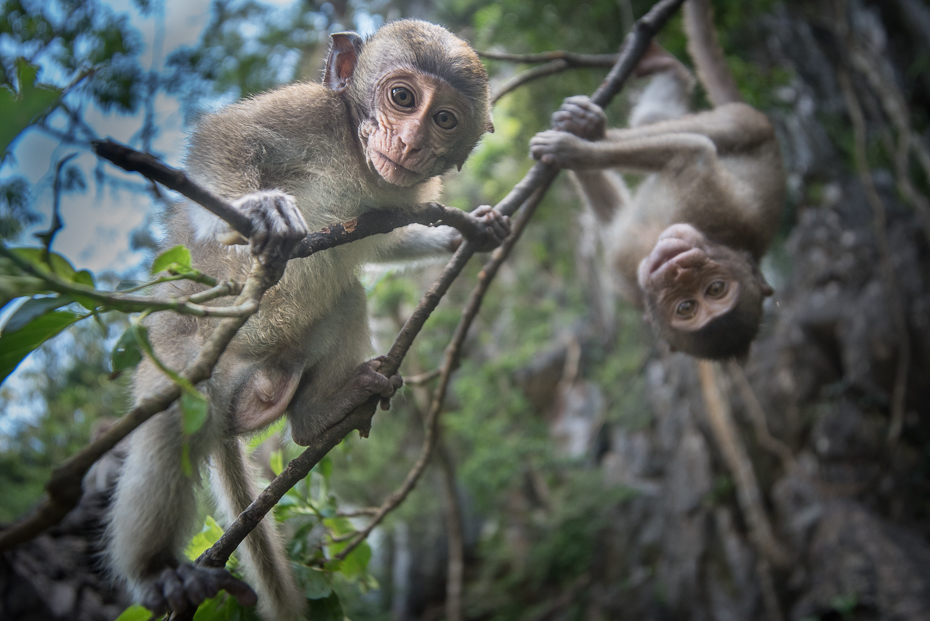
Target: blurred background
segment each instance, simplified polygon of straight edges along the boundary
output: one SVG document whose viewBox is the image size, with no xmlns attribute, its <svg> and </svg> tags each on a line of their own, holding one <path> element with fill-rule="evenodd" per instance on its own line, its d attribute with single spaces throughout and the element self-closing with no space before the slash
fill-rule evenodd
<svg viewBox="0 0 930 621">
<path fill-rule="evenodd" d="M 374 533 L 350 566 L 319 568 L 345 535 L 366 524 L 365 513 L 399 487 L 420 451 L 431 383 L 409 385 L 375 421 L 369 440 L 345 440 L 278 511 L 316 619 L 391 620 L 930 620 L 930 70 L 930 5 L 921 0 L 713 0 L 719 36 L 742 93 L 773 120 L 781 143 L 790 187 L 781 230 L 762 268 L 777 290 L 747 362 L 718 370 L 724 408 L 707 410 L 693 359 L 666 351 L 630 305 L 618 300 L 602 261 L 596 229 L 563 173 L 485 299 L 441 418 L 442 438 L 419 485 Z M 57 179 L 63 227 L 53 248 L 110 285 L 145 277 L 161 235 L 157 220 L 172 194 L 95 158 L 89 140 L 111 137 L 182 167 L 186 135 L 201 114 L 291 80 L 319 80 L 330 33 L 351 29 L 367 35 L 387 20 L 411 16 L 441 23 L 482 51 L 615 54 L 633 22 L 653 5 L 649 0 L 260 2 L 215 0 L 1 0 L 0 10 L 0 120 L 12 90 L 22 90 L 23 60 L 38 69 L 37 82 L 67 91 L 56 107 L 19 136 L 0 165 L 0 237 L 7 245 L 39 244 L 33 234 L 49 229 Z M 83 321 L 34 352 L 0 387 L 0 524 L 18 520 L 39 502 L 49 471 L 127 409 L 126 375 L 113 374 L 108 354 L 127 323 L 113 312 L 98 322 Z M 99 524 L 120 458 L 117 450 L 85 485 L 85 500 L 68 520 L 34 541 L 0 555 L 0 618 L 112 620 L 131 602 L 105 581 L 99 563 Z M 494 106 L 495 134 L 487 134 L 463 170 L 446 178 L 444 203 L 467 209 L 500 201 L 530 166 L 527 143 L 568 95 L 593 93 L 607 69 L 571 69 L 526 84 L 502 96 Z M 383 352 L 439 268 L 365 273 L 378 352 Z M 430 319 L 400 371 L 413 378 L 437 368 L 482 262 L 477 258 Z M 254 455 L 270 477 L 296 449 L 279 434 L 256 439 Z M 494 92 L 532 66 L 486 59 Z M 680 16 L 656 38 L 689 66 Z M 622 126 L 641 85 L 633 80 L 608 111 L 612 126 Z M 204 502 L 205 537 L 210 537 L 210 504 Z M 694 107 L 708 106 L 699 89 Z"/>
</svg>

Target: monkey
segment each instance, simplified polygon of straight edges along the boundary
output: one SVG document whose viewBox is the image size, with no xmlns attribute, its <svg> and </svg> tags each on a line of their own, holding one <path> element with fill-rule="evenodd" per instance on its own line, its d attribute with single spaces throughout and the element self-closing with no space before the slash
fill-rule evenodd
<svg viewBox="0 0 930 621">
<path fill-rule="evenodd" d="M 776 231 L 785 198 L 785 177 L 775 131 L 766 116 L 744 102 L 730 73 L 712 25 L 709 0 L 688 0 L 684 6 L 688 46 L 714 110 L 687 114 L 693 79 L 684 65 L 653 41 L 634 72 L 636 76 L 653 76 L 630 114 L 630 128 L 606 130 L 606 118 L 602 110 L 585 97 L 569 97 L 552 117 L 555 129 L 539 133 L 529 143 L 532 157 L 571 170 L 573 180 L 601 225 L 606 255 L 623 295 L 644 311 L 646 319 L 673 350 L 708 359 L 744 359 L 761 325 L 763 300 L 774 293 L 758 266 Z M 603 168 L 646 174 L 634 193 L 628 189 L 621 176 Z"/>
<path fill-rule="evenodd" d="M 247 582 L 241 581 L 222 569 L 200 567 L 185 562 L 181 553 L 195 519 L 195 489 L 207 464 L 220 509 L 231 520 L 256 496 L 241 438 L 286 415 L 293 441 L 305 446 L 371 396 L 381 397 L 383 407 L 403 381 L 380 374 L 381 358 L 362 362 L 371 346 L 364 290 L 355 273 L 363 263 L 415 259 L 454 251 L 463 239 L 455 229 L 413 225 L 288 262 L 281 277 L 221 356 L 209 380 L 198 387 L 210 401 L 207 420 L 198 431 L 185 438 L 177 404 L 147 421 L 130 435 L 128 455 L 118 482 L 107 529 L 107 558 L 112 572 L 126 581 L 134 598 L 152 611 L 188 613 L 223 588 L 247 607 L 257 602 L 261 617 L 281 621 L 302 618 L 306 603 L 289 568 L 285 551 L 267 518 L 246 537 L 241 553 Z M 378 209 L 401 208 L 437 199 L 441 173 L 462 165 L 485 131 L 493 131 L 487 72 L 468 44 L 440 26 L 414 19 L 385 24 L 366 40 L 353 32 L 333 33 L 321 83 L 297 83 L 266 92 L 204 117 L 193 131 L 185 164 L 190 177 L 231 203 L 252 221 L 249 252 L 240 251 L 245 240 L 224 222 L 193 204 L 176 206 L 167 220 L 166 248 L 181 243 L 190 249 L 194 267 L 219 278 L 244 280 L 254 255 L 262 260 L 286 257 L 307 232 Z M 217 321 L 170 313 L 155 313 L 145 320 L 156 358 L 171 368 L 181 369 L 195 357 Z M 484 232 L 473 239 L 482 251 L 496 247 L 510 232 L 510 220 L 484 205 L 472 212 Z M 171 380 L 150 360 L 144 360 L 135 373 L 132 392 L 137 401 Z M 183 280 L 159 285 L 158 294 L 187 295 L 202 287 Z"/>
</svg>

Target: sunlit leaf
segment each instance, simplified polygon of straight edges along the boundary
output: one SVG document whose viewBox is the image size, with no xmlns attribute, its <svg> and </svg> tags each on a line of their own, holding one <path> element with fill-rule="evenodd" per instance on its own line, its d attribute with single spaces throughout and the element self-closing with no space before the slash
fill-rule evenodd
<svg viewBox="0 0 930 621">
<path fill-rule="evenodd" d="M 319 569 L 309 567 L 303 564 L 293 563 L 294 570 L 298 583 L 299 587 L 306 598 L 311 599 L 321 599 L 326 598 L 332 593 L 332 589 L 330 585 L 330 580 L 326 572 Z"/>
<path fill-rule="evenodd" d="M 275 476 L 279 475 L 283 471 L 284 467 L 284 463 L 283 452 L 280 450 L 276 450 L 271 453 L 270 459 L 270 466 Z"/>
<path fill-rule="evenodd" d="M 140 605 L 133 605 L 126 609 L 117 617 L 115 621 L 147 621 L 152 618 L 153 613 L 146 608 Z"/>
<path fill-rule="evenodd" d="M 152 265 L 151 272 L 153 275 L 168 270 L 172 265 L 176 264 L 188 270 L 191 269 L 191 255 L 189 250 L 183 245 L 178 245 L 163 252 L 156 257 Z"/>
<path fill-rule="evenodd" d="M 217 523 L 213 517 L 208 515 L 200 532 L 194 535 L 185 550 L 185 555 L 189 560 L 194 561 L 202 554 L 219 540 L 225 530 Z"/>
</svg>

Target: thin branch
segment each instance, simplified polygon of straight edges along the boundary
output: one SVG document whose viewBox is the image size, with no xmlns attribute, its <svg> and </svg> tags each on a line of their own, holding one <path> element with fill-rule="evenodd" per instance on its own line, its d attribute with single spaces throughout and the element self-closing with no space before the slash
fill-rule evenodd
<svg viewBox="0 0 930 621">
<path fill-rule="evenodd" d="M 792 470 L 795 464 L 794 455 L 788 445 L 771 435 L 767 425 L 765 412 L 745 374 L 742 367 L 737 362 L 732 362 L 727 366 L 731 377 L 735 379 L 745 407 L 752 421 L 759 444 L 766 449 L 780 458 L 783 466 L 786 470 Z"/>
<path fill-rule="evenodd" d="M 417 386 L 428 383 L 441 376 L 441 369 L 434 369 L 434 370 L 404 378 L 404 384 L 408 386 Z"/>
<path fill-rule="evenodd" d="M 353 430 L 358 430 L 363 437 L 367 436 L 378 399 L 374 397 L 319 436 L 300 456 L 291 461 L 288 465 L 230 526 L 217 542 L 198 559 L 199 564 L 222 567 L 244 538 L 289 489 L 305 478 L 315 464 L 331 449 Z M 651 39 L 685 0 L 662 0 L 635 24 L 617 63 L 591 99 L 604 108 L 619 91 L 645 51 Z M 467 239 L 457 251 L 408 319 L 387 355 L 380 371 L 387 375 L 395 373 L 409 348 L 428 317 L 475 251 L 475 245 Z M 505 215 L 511 215 L 538 191 L 537 201 L 554 179 L 559 168 L 539 162 L 527 174 L 495 208 Z M 437 402 L 441 404 L 447 380 L 437 390 Z M 379 522 L 388 511 L 379 511 L 372 523 Z M 443 376 L 447 378 L 454 366 L 444 365 Z"/>
<path fill-rule="evenodd" d="M 729 401 L 720 387 L 717 369 L 711 361 L 699 360 L 697 364 L 708 419 L 712 432 L 735 482 L 738 502 L 749 528 L 750 538 L 761 555 L 774 565 L 781 568 L 787 567 L 791 561 L 791 555 L 775 537 L 764 507 L 760 490 L 752 465 L 733 419 Z"/>
<path fill-rule="evenodd" d="M 556 60 L 561 60 L 574 67 L 588 67 L 593 68 L 597 67 L 610 68 L 619 60 L 619 54 L 583 54 L 566 51 L 557 50 L 547 52 L 528 54 L 517 54 L 501 52 L 483 51 L 477 51 L 479 56 L 493 60 L 532 64 L 550 62 Z"/>
<path fill-rule="evenodd" d="M 100 304 L 99 312 L 117 310 L 126 313 L 169 310 L 184 314 L 202 317 L 237 317 L 252 314 L 251 303 L 235 304 L 228 306 L 203 306 L 196 302 L 204 302 L 221 297 L 226 297 L 239 294 L 243 289 L 243 285 L 233 281 L 221 281 L 212 288 L 188 296 L 166 299 L 159 299 L 120 293 L 103 292 L 92 287 L 67 281 L 55 274 L 36 269 L 33 265 L 19 257 L 14 251 L 0 244 L 0 255 L 14 262 L 18 268 L 27 274 L 42 281 L 46 290 L 92 300 Z"/>
<path fill-rule="evenodd" d="M 181 388 L 173 382 L 143 398 L 126 414 L 95 440 L 80 450 L 55 469 L 46 485 L 47 497 L 32 515 L 0 532 L 0 550 L 4 550 L 31 539 L 61 521 L 81 498 L 83 477 L 95 462 L 141 424 L 156 414 L 165 410 L 180 396 Z M 208 378 L 220 356 L 249 315 L 222 319 L 197 356 L 179 375 L 191 384 L 196 384 Z M 268 276 L 275 271 L 253 258 L 251 272 L 236 303 L 241 306 L 250 306 L 253 313 L 258 309 L 260 300 L 265 291 L 276 282 Z"/>
<path fill-rule="evenodd" d="M 492 104 L 497 102 L 505 95 L 515 90 L 519 87 L 534 80 L 539 79 L 565 71 L 572 67 L 565 61 L 560 59 L 552 61 L 525 71 L 516 74 L 505 81 L 496 91 L 492 96 L 491 100 Z"/>
</svg>

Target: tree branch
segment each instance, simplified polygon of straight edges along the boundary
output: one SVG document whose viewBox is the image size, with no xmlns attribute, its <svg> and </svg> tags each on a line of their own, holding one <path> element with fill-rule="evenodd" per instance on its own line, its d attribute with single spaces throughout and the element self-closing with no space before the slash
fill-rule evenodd
<svg viewBox="0 0 930 621">
<path fill-rule="evenodd" d="M 128 434 L 154 415 L 165 410 L 180 396 L 181 388 L 174 382 L 145 397 L 98 438 L 80 450 L 55 469 L 46 485 L 47 497 L 32 515 L 0 532 L 0 551 L 31 539 L 61 521 L 68 512 L 76 506 L 81 497 L 83 477 L 94 463 Z M 235 305 L 251 308 L 249 313 L 221 320 L 197 356 L 179 375 L 194 385 L 208 378 L 220 356 L 239 329 L 253 312 L 258 310 L 261 297 L 276 282 L 268 276 L 275 271 L 253 258 L 250 274 Z"/>
</svg>

